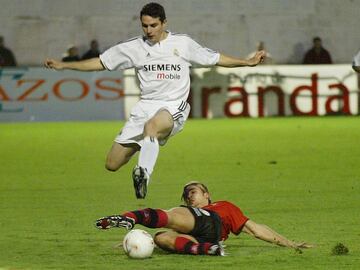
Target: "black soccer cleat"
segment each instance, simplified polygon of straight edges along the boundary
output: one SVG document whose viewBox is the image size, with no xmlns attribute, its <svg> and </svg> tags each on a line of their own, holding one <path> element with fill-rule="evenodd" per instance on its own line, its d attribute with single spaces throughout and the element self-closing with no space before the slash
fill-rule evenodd
<svg viewBox="0 0 360 270">
<path fill-rule="evenodd" d="M 133 218 L 125 217 L 127 216 L 116 215 L 112 215 L 114 216 L 109 216 L 101 218 L 97 220 L 96 219 L 95 226 L 99 229 L 107 229 L 119 227 L 123 227 L 127 229 L 127 230 L 131 230 L 134 226 L 135 225 L 135 221 Z"/>
<path fill-rule="evenodd" d="M 139 199 L 143 199 L 146 197 L 147 191 L 147 187 L 150 177 L 146 170 L 146 169 L 143 168 L 139 166 L 135 166 L 135 167 L 132 174 L 133 182 L 134 187 L 136 196 Z"/>
</svg>

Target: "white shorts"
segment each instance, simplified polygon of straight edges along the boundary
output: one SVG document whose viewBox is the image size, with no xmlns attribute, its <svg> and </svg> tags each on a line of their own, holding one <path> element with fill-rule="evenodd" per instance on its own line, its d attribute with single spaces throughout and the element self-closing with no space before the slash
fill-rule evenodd
<svg viewBox="0 0 360 270">
<path fill-rule="evenodd" d="M 172 130 L 168 137 L 159 141 L 159 145 L 164 145 L 169 137 L 176 134 L 182 130 L 187 119 L 190 111 L 190 106 L 187 102 L 183 101 L 169 102 L 149 100 L 140 100 L 132 109 L 128 120 L 123 128 L 119 134 L 115 139 L 115 142 L 122 144 L 132 144 L 136 143 L 141 147 L 143 143 L 143 136 L 144 126 L 146 122 L 150 119 L 158 112 L 162 110 L 166 110 L 173 116 L 174 125 Z"/>
</svg>

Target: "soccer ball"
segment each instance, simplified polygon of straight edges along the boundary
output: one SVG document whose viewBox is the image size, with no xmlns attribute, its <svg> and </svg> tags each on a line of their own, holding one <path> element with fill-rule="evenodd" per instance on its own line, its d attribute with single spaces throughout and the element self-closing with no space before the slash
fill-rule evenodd
<svg viewBox="0 0 360 270">
<path fill-rule="evenodd" d="M 147 258 L 151 256 L 155 245 L 152 237 L 149 233 L 143 230 L 138 229 L 134 229 L 127 233 L 123 241 L 123 248 L 125 252 L 129 257 L 139 259 Z"/>
</svg>

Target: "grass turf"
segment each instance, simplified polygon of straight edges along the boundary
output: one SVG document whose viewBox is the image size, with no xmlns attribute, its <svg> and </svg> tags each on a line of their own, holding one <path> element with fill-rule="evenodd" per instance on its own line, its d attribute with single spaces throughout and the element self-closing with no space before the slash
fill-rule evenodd
<svg viewBox="0 0 360 270">
<path fill-rule="evenodd" d="M 189 120 L 183 132 L 171 139 L 161 151 L 146 200 L 135 200 L 130 174 L 137 157 L 118 172 L 111 173 L 104 170 L 105 157 L 114 137 L 123 123 L 116 122 L 0 124 L 0 269 L 143 269 L 283 269 L 360 269 L 359 227 L 360 197 L 360 117 L 325 117 L 319 118 L 224 119 L 220 120 Z M 201 180 L 207 184 L 214 200 L 226 199 L 235 203 L 254 221 L 266 224 L 289 238 L 316 244 L 316 248 L 305 251 L 299 254 L 290 249 L 274 246 L 243 234 L 238 237 L 232 236 L 226 241 L 229 257 L 190 256 L 170 254 L 156 249 L 152 258 L 142 261 L 128 259 L 120 249 L 113 248 L 122 238 L 126 232 L 122 230 L 98 231 L 93 226 L 93 221 L 98 217 L 144 207 L 168 208 L 178 205 L 182 186 L 191 179 Z M 350 251 L 344 256 L 331 255 L 332 248 L 338 243 L 343 243 Z M 152 233 L 156 230 L 146 229 Z"/>
</svg>

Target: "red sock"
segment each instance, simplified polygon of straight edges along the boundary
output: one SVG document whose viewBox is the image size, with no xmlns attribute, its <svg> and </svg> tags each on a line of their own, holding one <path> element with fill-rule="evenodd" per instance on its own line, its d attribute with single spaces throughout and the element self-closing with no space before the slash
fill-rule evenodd
<svg viewBox="0 0 360 270">
<path fill-rule="evenodd" d="M 147 209 L 138 210 L 124 213 L 123 216 L 126 216 L 134 219 L 136 224 L 140 224 L 146 227 L 151 228 L 158 228 L 165 227 L 168 223 L 168 216 L 166 212 L 160 209 L 145 208 Z"/>
<path fill-rule="evenodd" d="M 179 236 L 175 240 L 175 250 L 179 253 L 197 255 L 204 255 L 208 254 L 209 249 L 212 244 L 207 242 L 203 243 L 197 243 L 192 241 L 187 238 Z"/>
</svg>

